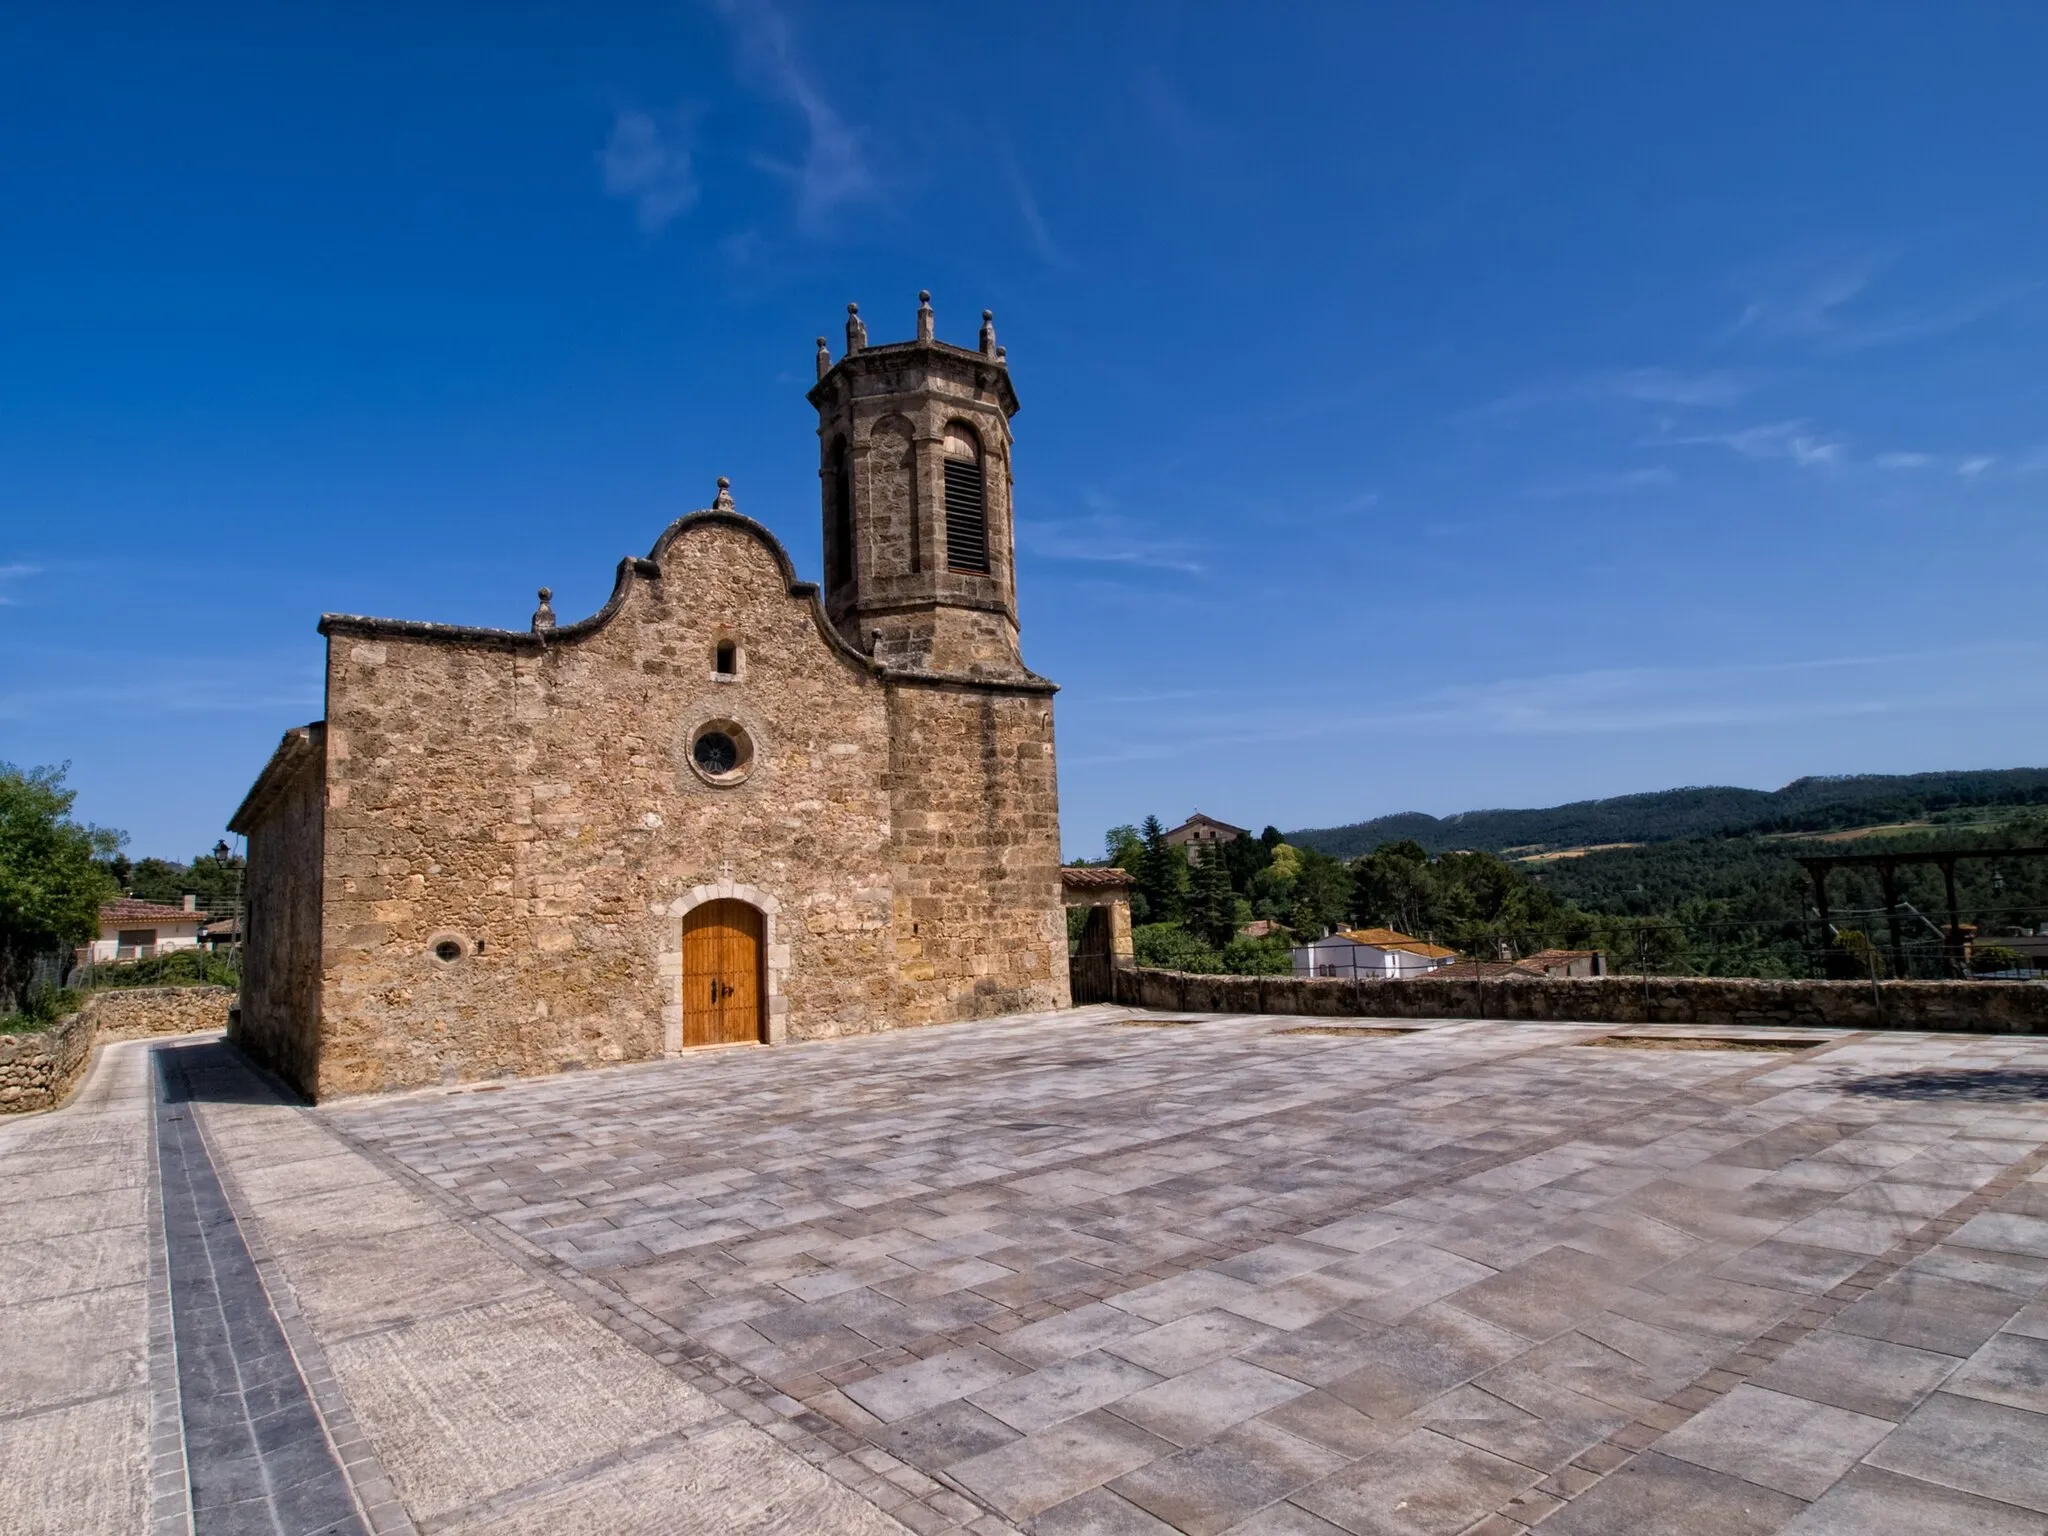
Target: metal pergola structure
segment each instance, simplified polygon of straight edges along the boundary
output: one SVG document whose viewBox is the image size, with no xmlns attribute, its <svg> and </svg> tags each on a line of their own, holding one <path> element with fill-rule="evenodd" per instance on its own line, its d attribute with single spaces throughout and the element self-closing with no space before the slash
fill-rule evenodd
<svg viewBox="0 0 2048 1536">
<path fill-rule="evenodd" d="M 1924 864 L 1939 866 L 1943 876 L 1948 920 L 1944 938 L 1944 955 L 1953 969 L 1960 970 L 1964 959 L 1965 939 L 1960 920 L 1955 871 L 1960 860 L 2048 857 L 2048 846 L 2006 848 L 1984 848 L 1796 857 L 1813 881 L 1816 907 L 1825 944 L 1831 915 L 1826 882 L 1833 869 L 1848 867 L 1876 869 L 1884 898 L 1894 975 L 1905 975 L 1904 937 L 1900 920 L 1901 903 L 1896 874 L 1901 865 Z"/>
</svg>

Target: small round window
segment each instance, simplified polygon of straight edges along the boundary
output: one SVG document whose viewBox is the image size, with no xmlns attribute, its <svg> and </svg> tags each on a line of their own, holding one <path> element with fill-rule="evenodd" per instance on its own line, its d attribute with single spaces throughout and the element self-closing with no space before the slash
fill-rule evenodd
<svg viewBox="0 0 2048 1536">
<path fill-rule="evenodd" d="M 688 753 L 690 766 L 700 778 L 714 785 L 727 786 L 739 783 L 747 777 L 753 765 L 754 751 L 752 740 L 744 728 L 731 720 L 711 720 L 699 725 L 690 738 Z"/>
<path fill-rule="evenodd" d="M 728 733 L 712 730 L 699 737 L 693 750 L 693 758 L 699 768 L 711 776 L 723 776 L 736 770 L 739 763 L 739 746 Z"/>
<path fill-rule="evenodd" d="M 443 940 L 434 947 L 434 952 L 437 958 L 444 962 L 453 962 L 462 958 L 462 946 L 455 940 Z"/>
</svg>

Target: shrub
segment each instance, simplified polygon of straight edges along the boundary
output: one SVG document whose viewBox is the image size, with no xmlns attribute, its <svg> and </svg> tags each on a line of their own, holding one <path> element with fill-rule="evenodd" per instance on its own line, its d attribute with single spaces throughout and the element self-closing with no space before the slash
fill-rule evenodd
<svg viewBox="0 0 2048 1536">
<path fill-rule="evenodd" d="M 1970 964 L 1972 971 L 1980 974 L 2016 971 L 2026 969 L 2026 962 L 2020 953 L 2006 946 L 1992 945 L 1978 945 L 1973 947 Z"/>
<path fill-rule="evenodd" d="M 1240 936 L 1230 940 L 1221 953 L 1222 968 L 1228 973 L 1242 975 L 1286 975 L 1292 973 L 1291 945 L 1284 939 L 1270 937 L 1258 938 Z"/>
<path fill-rule="evenodd" d="M 73 989 L 43 986 L 32 986 L 20 1011 L 0 1018 L 0 1033 L 30 1033 L 44 1030 L 62 1018 L 77 1011 L 81 1004 L 80 994 Z"/>
<path fill-rule="evenodd" d="M 1135 959 L 1140 967 L 1212 974 L 1224 971 L 1223 957 L 1177 923 L 1155 923 L 1136 926 L 1133 930 Z"/>
<path fill-rule="evenodd" d="M 89 974 L 91 986 L 112 988 L 135 987 L 215 985 L 236 987 L 240 978 L 233 954 L 198 948 L 173 950 L 139 960 L 94 965 Z"/>
</svg>

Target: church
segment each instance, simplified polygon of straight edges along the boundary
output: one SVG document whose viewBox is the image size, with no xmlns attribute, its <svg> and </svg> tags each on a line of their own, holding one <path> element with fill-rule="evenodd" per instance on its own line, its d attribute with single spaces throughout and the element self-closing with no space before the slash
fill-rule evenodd
<svg viewBox="0 0 2048 1536">
<path fill-rule="evenodd" d="M 801 581 L 777 538 L 738 510 L 723 478 L 712 506 L 670 523 L 645 557 L 622 560 L 609 601 L 590 618 L 558 623 L 546 588 L 525 631 L 327 614 L 325 719 L 289 731 L 229 824 L 248 841 L 243 982 L 230 1036 L 313 1099 L 655 1059 L 707 1045 L 801 1041 L 1067 1005 L 1052 685 L 1021 660 L 1015 592 L 1010 421 L 1019 405 L 987 311 L 974 350 L 936 340 L 929 295 L 920 295 L 914 340 L 872 345 L 852 304 L 840 358 L 819 338 L 816 387 L 825 585 Z"/>
</svg>

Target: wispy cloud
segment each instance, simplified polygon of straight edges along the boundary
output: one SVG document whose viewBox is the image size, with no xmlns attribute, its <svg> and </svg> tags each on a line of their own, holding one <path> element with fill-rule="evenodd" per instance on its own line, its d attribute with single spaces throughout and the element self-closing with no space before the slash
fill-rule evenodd
<svg viewBox="0 0 2048 1536">
<path fill-rule="evenodd" d="M 1801 468 L 1829 468 L 1842 463 L 1846 444 L 1841 440 L 1823 436 L 1802 418 L 1753 426 L 1726 433 L 1662 436 L 1652 440 L 1656 445 L 1687 446 L 1720 446 L 1753 461 L 1788 461 Z"/>
<path fill-rule="evenodd" d="M 807 137 L 803 156 L 795 165 L 760 156 L 756 164 L 788 180 L 795 189 L 798 224 L 814 233 L 825 229 L 839 208 L 871 199 L 881 192 L 880 180 L 872 164 L 865 130 L 845 119 L 799 62 L 789 24 L 782 13 L 764 0 L 714 0 L 716 8 L 734 32 L 743 65 L 769 93 L 797 110 L 806 123 Z"/>
<path fill-rule="evenodd" d="M 1738 401 L 1753 390 L 1754 381 L 1743 375 L 1723 370 L 1690 372 L 1647 366 L 1595 377 L 1595 384 L 1618 398 L 1649 403 L 1691 406 L 1724 405 Z"/>
<path fill-rule="evenodd" d="M 1046 265 L 1062 270 L 1071 268 L 1072 263 L 1053 239 L 1034 191 L 1023 171 L 1006 136 L 999 133 L 995 137 L 999 160 L 1010 188 L 1013 204 L 1034 250 Z"/>
<path fill-rule="evenodd" d="M 1368 739 L 1393 733 L 1468 736 L 1614 736 L 1816 719 L 1980 708 L 1991 702 L 2048 702 L 2048 675 L 2033 665 L 2048 649 L 2036 644 L 2005 644 L 1690 667 L 1604 668 L 1499 678 L 1434 688 L 1404 697 L 1374 697 L 1369 710 L 1335 708 L 1328 686 L 1292 688 L 1262 681 L 1256 693 L 1195 712 L 1170 704 L 1149 715 L 1144 698 L 1131 698 L 1114 745 L 1096 753 L 1069 753 L 1075 764 L 1171 758 L 1237 743 Z"/>
<path fill-rule="evenodd" d="M 633 203 L 640 228 L 650 234 L 658 232 L 696 204 L 700 188 L 693 168 L 693 130 L 695 113 L 683 108 L 662 116 L 627 108 L 616 115 L 609 141 L 597 157 L 606 193 Z"/>
<path fill-rule="evenodd" d="M 5 589 L 5 584 L 40 574 L 42 567 L 24 563 L 0 564 L 0 606 L 12 605 L 17 601 Z"/>
<path fill-rule="evenodd" d="M 1738 278 L 1738 285 L 1752 290 L 1737 318 L 1722 334 L 1722 342 L 1746 335 L 1765 338 L 1810 337 L 1830 332 L 1840 324 L 1838 312 L 1865 292 L 1884 261 L 1874 251 L 1851 255 L 1799 256 L 1774 263 L 1771 270 L 1754 269 Z"/>
<path fill-rule="evenodd" d="M 1748 292 L 1738 317 L 1716 338 L 1723 344 L 1739 339 L 1803 341 L 1826 351 L 1853 351 L 1940 337 L 1965 328 L 2017 302 L 2041 285 L 2035 282 L 1993 284 L 1959 297 L 1940 296 L 1920 302 L 1885 302 L 1877 281 L 1897 264 L 1896 253 L 1874 249 L 1848 250 L 1837 248 L 1793 254 L 1738 274 L 1735 286 Z"/>
<path fill-rule="evenodd" d="M 1689 407 L 1727 406 L 1741 400 L 1756 388 L 1753 377 L 1729 370 L 1690 371 L 1654 366 L 1619 369 L 1600 369 L 1547 379 L 1495 398 L 1460 413 L 1460 419 L 1476 421 L 1521 416 L 1537 410 L 1566 405 L 1582 406 L 1612 402 Z"/>
<path fill-rule="evenodd" d="M 1019 542 L 1028 554 L 1044 559 L 1168 571 L 1183 574 L 1202 574 L 1205 568 L 1198 558 L 1199 547 L 1187 541 L 1161 537 L 1156 531 L 1118 513 L 1112 498 L 1092 487 L 1083 491 L 1080 500 L 1090 509 L 1086 516 L 1053 519 L 1019 518 L 1016 531 Z"/>
<path fill-rule="evenodd" d="M 1673 486 L 1678 482 L 1678 475 L 1666 465 L 1656 465 L 1619 471 L 1590 473 L 1544 483 L 1531 488 L 1527 494 L 1538 499 L 1570 499 L 1580 497 L 1621 495 Z"/>
<path fill-rule="evenodd" d="M 1135 83 L 1138 105 L 1145 119 L 1157 136 L 1188 160 L 1210 160 L 1229 142 L 1224 133 L 1201 118 L 1157 68 L 1148 68 L 1138 75 Z"/>
</svg>

